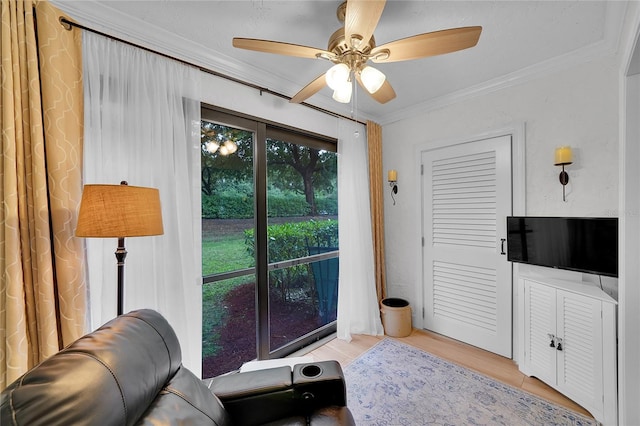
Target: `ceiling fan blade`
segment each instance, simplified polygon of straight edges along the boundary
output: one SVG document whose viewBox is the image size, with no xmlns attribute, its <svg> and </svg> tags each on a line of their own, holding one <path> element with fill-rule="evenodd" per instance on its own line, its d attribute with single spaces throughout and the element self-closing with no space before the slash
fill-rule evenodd
<svg viewBox="0 0 640 426">
<path fill-rule="evenodd" d="M 373 49 L 371 53 L 371 61 L 377 63 L 384 63 L 402 61 L 415 59 L 449 53 L 475 46 L 479 39 L 482 29 L 481 25 L 472 27 L 464 27 L 444 30 L 417 35 L 387 43 Z"/>
<path fill-rule="evenodd" d="M 386 2 L 385 0 L 347 0 L 345 20 L 345 40 L 349 46 L 353 35 L 359 35 L 362 39 L 360 43 L 366 45 L 371 38 L 380 18 Z M 352 47 L 358 47 L 358 44 Z"/>
<path fill-rule="evenodd" d="M 256 39 L 242 38 L 233 38 L 232 43 L 234 47 L 244 49 L 268 53 L 307 58 L 316 59 L 320 53 L 323 55 L 336 56 L 325 50 L 317 48 L 282 42 Z"/>
<path fill-rule="evenodd" d="M 368 92 L 365 87 L 361 80 L 360 75 L 356 72 L 356 79 L 360 86 L 363 88 L 364 92 L 368 94 L 379 103 L 383 104 L 395 98 L 396 94 L 393 88 L 389 82 L 385 80 L 382 86 L 375 92 L 373 94 Z"/>
<path fill-rule="evenodd" d="M 318 77 L 307 85 L 297 93 L 294 97 L 290 99 L 289 103 L 301 103 L 313 95 L 321 90 L 326 84 L 325 72 Z"/>
</svg>

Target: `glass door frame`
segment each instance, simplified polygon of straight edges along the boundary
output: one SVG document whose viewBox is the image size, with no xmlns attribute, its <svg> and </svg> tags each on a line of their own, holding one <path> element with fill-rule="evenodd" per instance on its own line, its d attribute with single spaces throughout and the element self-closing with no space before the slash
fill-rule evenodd
<svg viewBox="0 0 640 426">
<path fill-rule="evenodd" d="M 271 264 L 268 263 L 268 242 L 267 231 L 268 221 L 267 190 L 267 140 L 270 135 L 293 134 L 307 146 L 319 148 L 325 144 L 338 144 L 335 139 L 282 125 L 206 104 L 202 104 L 201 119 L 253 132 L 254 221 L 255 267 L 210 275 L 203 278 L 203 285 L 227 279 L 246 275 L 255 274 L 256 284 L 256 338 L 257 360 L 283 357 L 311 343 L 336 332 L 336 321 L 326 324 L 278 349 L 271 351 L 270 342 L 269 272 L 281 268 L 339 257 L 339 251 L 314 255 L 298 259 L 291 259 Z"/>
</svg>

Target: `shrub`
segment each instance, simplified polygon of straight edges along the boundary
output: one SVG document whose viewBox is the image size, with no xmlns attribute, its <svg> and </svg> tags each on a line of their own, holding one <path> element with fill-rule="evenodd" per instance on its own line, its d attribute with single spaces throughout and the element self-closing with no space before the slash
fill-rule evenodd
<svg viewBox="0 0 640 426">
<path fill-rule="evenodd" d="M 284 260 L 308 256 L 308 246 L 338 247 L 338 220 L 328 219 L 326 220 L 311 220 L 302 222 L 271 225 L 267 227 L 268 248 L 269 262 L 272 263 Z M 254 258 L 255 251 L 254 238 L 254 229 L 249 229 L 244 231 L 245 235 L 245 243 L 250 257 Z"/>
<path fill-rule="evenodd" d="M 329 194 L 331 195 L 316 197 L 317 210 L 320 214 L 333 215 L 338 215 L 338 205 L 337 194 Z"/>
<path fill-rule="evenodd" d="M 273 193 L 269 192 L 268 199 L 268 213 L 269 217 L 281 217 L 304 216 L 309 215 L 311 208 L 302 195 L 298 194 L 291 194 Z"/>
<path fill-rule="evenodd" d="M 230 190 L 210 195 L 202 194 L 202 218 L 209 219 L 241 219 L 252 218 L 254 214 L 254 205 L 253 194 L 240 191 Z M 270 191 L 268 197 L 268 212 L 270 217 L 300 217 L 309 215 L 311 210 L 303 195 L 290 192 Z M 316 196 L 317 211 L 322 214 L 337 215 L 337 198 L 334 194 L 327 196 Z"/>
<path fill-rule="evenodd" d="M 241 219 L 252 218 L 254 215 L 254 204 L 252 195 L 241 194 L 226 194 L 202 195 L 202 218 L 209 219 Z"/>
<path fill-rule="evenodd" d="M 305 257 L 309 255 L 308 246 L 338 247 L 338 220 L 326 219 L 328 220 L 313 220 L 302 222 L 271 225 L 267 227 L 268 249 L 269 264 L 289 259 Z M 290 289 L 298 288 L 305 283 L 309 282 L 308 278 L 309 270 L 308 265 L 299 265 L 292 267 L 274 270 L 270 272 L 270 280 L 273 285 L 280 290 L 282 297 L 287 300 L 290 296 Z M 254 229 L 245 230 L 245 243 L 248 253 L 255 260 Z"/>
</svg>

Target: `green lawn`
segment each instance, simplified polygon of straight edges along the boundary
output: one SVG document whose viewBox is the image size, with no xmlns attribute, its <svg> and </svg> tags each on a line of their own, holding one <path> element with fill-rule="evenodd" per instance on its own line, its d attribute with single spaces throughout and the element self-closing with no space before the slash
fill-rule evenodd
<svg viewBox="0 0 640 426">
<path fill-rule="evenodd" d="M 203 345 L 202 352 L 205 357 L 215 355 L 219 349 L 219 330 L 223 327 L 227 309 L 224 305 L 224 298 L 230 290 L 241 284 L 256 281 L 252 275 L 203 285 L 202 295 L 203 299 Z M 211 238 L 203 239 L 202 246 L 202 258 L 203 276 L 215 273 L 226 272 L 251 267 L 253 260 L 246 250 L 244 236 L 240 235 L 220 238 Z"/>
<path fill-rule="evenodd" d="M 203 239 L 202 244 L 202 258 L 203 276 L 224 272 L 247 268 L 253 266 L 253 260 L 247 251 L 244 239 L 244 235 L 240 235 L 217 238 L 211 238 Z"/>
</svg>

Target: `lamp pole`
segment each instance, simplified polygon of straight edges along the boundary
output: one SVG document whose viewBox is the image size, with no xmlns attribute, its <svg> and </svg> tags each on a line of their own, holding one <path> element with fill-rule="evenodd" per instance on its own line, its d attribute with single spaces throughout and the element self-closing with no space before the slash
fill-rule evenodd
<svg viewBox="0 0 640 426">
<path fill-rule="evenodd" d="M 124 244 L 124 237 L 120 237 L 118 240 L 118 246 L 115 254 L 117 261 L 117 315 L 119 316 L 123 314 L 123 303 L 124 281 L 124 270 L 125 260 L 127 253 Z"/>
</svg>

